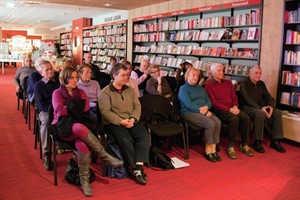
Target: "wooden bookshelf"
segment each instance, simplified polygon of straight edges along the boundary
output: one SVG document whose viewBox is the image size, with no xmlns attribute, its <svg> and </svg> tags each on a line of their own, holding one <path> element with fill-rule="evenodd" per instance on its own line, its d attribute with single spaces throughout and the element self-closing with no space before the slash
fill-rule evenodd
<svg viewBox="0 0 300 200">
<path fill-rule="evenodd" d="M 88 52 L 92 53 L 93 57 L 93 62 L 99 66 L 99 68 L 104 70 L 109 65 L 110 57 L 116 57 L 117 61 L 120 61 L 126 58 L 127 40 L 127 20 L 124 20 L 115 22 L 102 24 L 84 28 L 83 33 L 83 54 Z"/>
<path fill-rule="evenodd" d="M 70 31 L 65 31 L 67 32 L 60 33 L 60 56 L 71 57 L 72 57 L 72 32 Z"/>
<path fill-rule="evenodd" d="M 249 1 L 243 1 L 236 3 L 231 3 L 190 9 L 136 18 L 133 19 L 133 45 L 132 60 L 133 66 L 138 66 L 141 60 L 145 57 L 150 58 L 150 63 L 161 65 L 165 70 L 175 71 L 183 61 L 187 61 L 192 63 L 195 68 L 205 71 L 209 67 L 212 62 L 219 62 L 224 64 L 228 68 L 241 68 L 250 67 L 259 63 L 260 57 L 260 42 L 262 14 L 261 0 L 251 0 Z M 249 70 L 243 70 L 243 74 L 238 74 L 236 69 L 227 74 L 238 79 L 244 76 L 248 76 Z"/>
<path fill-rule="evenodd" d="M 282 47 L 281 65 L 278 82 L 277 99 L 277 108 L 282 110 L 286 110 L 292 112 L 300 112 L 300 2 L 296 0 L 291 0 L 287 1 L 284 1 L 284 22 L 282 32 L 283 30 Z"/>
</svg>

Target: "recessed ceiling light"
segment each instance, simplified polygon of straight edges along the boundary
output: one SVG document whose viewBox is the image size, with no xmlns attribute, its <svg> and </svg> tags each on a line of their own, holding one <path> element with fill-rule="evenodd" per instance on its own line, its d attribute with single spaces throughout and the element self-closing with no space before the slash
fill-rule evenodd
<svg viewBox="0 0 300 200">
<path fill-rule="evenodd" d="M 51 21 L 47 19 L 41 19 L 39 20 L 38 21 L 38 22 L 42 23 L 46 23 Z"/>
<path fill-rule="evenodd" d="M 109 3 L 107 3 L 103 5 L 106 7 L 109 7 L 113 5 Z"/>
<path fill-rule="evenodd" d="M 14 3 L 7 2 L 6 5 L 7 8 L 14 8 Z"/>
</svg>

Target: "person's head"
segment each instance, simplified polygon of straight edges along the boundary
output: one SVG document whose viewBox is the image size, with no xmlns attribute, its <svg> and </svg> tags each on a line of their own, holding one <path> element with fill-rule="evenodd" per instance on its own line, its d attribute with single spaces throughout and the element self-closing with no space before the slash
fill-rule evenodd
<svg viewBox="0 0 300 200">
<path fill-rule="evenodd" d="M 183 70 L 185 73 L 188 69 L 193 68 L 193 65 L 190 63 L 186 61 L 182 63 Z"/>
<path fill-rule="evenodd" d="M 258 65 L 254 65 L 256 66 L 251 67 L 249 72 L 249 76 L 252 82 L 256 84 L 260 79 L 261 78 L 262 70 L 260 66 Z"/>
<path fill-rule="evenodd" d="M 68 88 L 72 88 L 72 89 L 76 87 L 77 85 L 78 77 L 77 72 L 74 68 L 68 67 L 64 68 L 60 73 L 59 78 L 60 84 L 66 86 Z"/>
<path fill-rule="evenodd" d="M 219 63 L 212 63 L 211 67 L 210 68 L 211 73 L 213 77 L 216 81 L 221 81 L 223 79 L 224 75 L 224 68 L 223 64 Z"/>
<path fill-rule="evenodd" d="M 126 66 L 126 70 L 128 74 L 128 81 L 129 79 L 131 74 L 132 68 L 131 63 L 128 61 L 124 61 L 126 62 L 121 62 Z"/>
<path fill-rule="evenodd" d="M 113 82 L 114 82 L 119 85 L 121 86 L 127 83 L 128 79 L 128 74 L 127 69 L 125 65 L 121 63 L 116 63 L 112 69 L 111 72 L 111 76 L 113 80 Z"/>
<path fill-rule="evenodd" d="M 194 68 L 190 68 L 186 71 L 185 76 L 185 81 L 187 82 L 191 85 L 196 85 L 198 81 L 199 77 L 200 71 Z"/>
<path fill-rule="evenodd" d="M 85 63 L 81 65 L 80 65 L 77 71 L 80 78 L 84 83 L 88 83 L 91 79 L 92 75 L 92 69 L 90 65 L 89 64 L 85 64 Z"/>
<path fill-rule="evenodd" d="M 23 66 L 30 67 L 31 67 L 32 63 L 32 60 L 30 56 L 25 56 L 23 62 Z"/>
<path fill-rule="evenodd" d="M 52 80 L 54 76 L 53 66 L 51 62 L 47 60 L 42 60 L 39 65 L 41 69 L 41 73 L 44 78 L 48 80 Z"/>
<path fill-rule="evenodd" d="M 111 56 L 113 57 L 110 57 L 110 65 L 114 66 L 117 61 L 115 57 Z"/>
<path fill-rule="evenodd" d="M 150 64 L 149 59 L 143 59 L 140 65 L 140 70 L 143 71 L 147 70 Z"/>
<path fill-rule="evenodd" d="M 91 64 L 92 60 L 92 54 L 90 53 L 85 53 L 84 56 L 84 63 L 89 64 Z"/>
<path fill-rule="evenodd" d="M 70 59 L 69 59 L 65 61 L 64 66 L 65 67 L 69 67 L 74 68 L 73 63 L 74 62 Z"/>
<path fill-rule="evenodd" d="M 41 75 L 42 68 L 41 67 L 41 63 L 46 60 L 42 58 L 37 58 L 35 61 L 35 68 Z"/>
<path fill-rule="evenodd" d="M 156 79 L 160 76 L 160 70 L 159 65 L 152 65 L 150 69 L 150 73 L 153 78 Z"/>
</svg>

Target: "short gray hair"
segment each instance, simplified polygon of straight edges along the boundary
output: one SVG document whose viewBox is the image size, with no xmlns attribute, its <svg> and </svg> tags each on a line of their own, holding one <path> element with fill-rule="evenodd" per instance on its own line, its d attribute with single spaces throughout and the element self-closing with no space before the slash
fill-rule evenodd
<svg viewBox="0 0 300 200">
<path fill-rule="evenodd" d="M 42 63 L 46 60 L 45 59 L 40 57 L 41 58 L 37 58 L 35 61 L 35 67 L 37 71 L 41 71 L 42 70 L 41 63 Z"/>
<path fill-rule="evenodd" d="M 210 67 L 210 69 L 212 72 L 215 71 L 218 66 L 222 65 L 223 67 L 223 64 L 221 63 L 212 63 Z"/>
</svg>

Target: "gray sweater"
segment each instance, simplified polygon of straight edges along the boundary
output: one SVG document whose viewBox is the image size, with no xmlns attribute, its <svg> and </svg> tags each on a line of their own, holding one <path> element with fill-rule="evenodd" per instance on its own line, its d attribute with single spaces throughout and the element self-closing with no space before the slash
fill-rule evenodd
<svg viewBox="0 0 300 200">
<path fill-rule="evenodd" d="M 24 67 L 19 67 L 15 75 L 14 79 L 14 83 L 18 86 L 20 86 L 23 90 L 24 88 L 24 78 L 28 76 L 34 71 L 35 71 L 35 68 L 31 67 L 23 66 Z"/>
<path fill-rule="evenodd" d="M 123 84 L 122 92 L 118 92 L 115 87 L 111 84 L 107 86 L 102 90 L 98 99 L 98 103 L 99 107 L 102 117 L 104 125 L 112 124 L 116 125 L 120 125 L 120 123 L 123 119 L 127 119 L 134 118 L 139 121 L 141 113 L 141 106 L 138 98 L 133 88 Z"/>
</svg>

